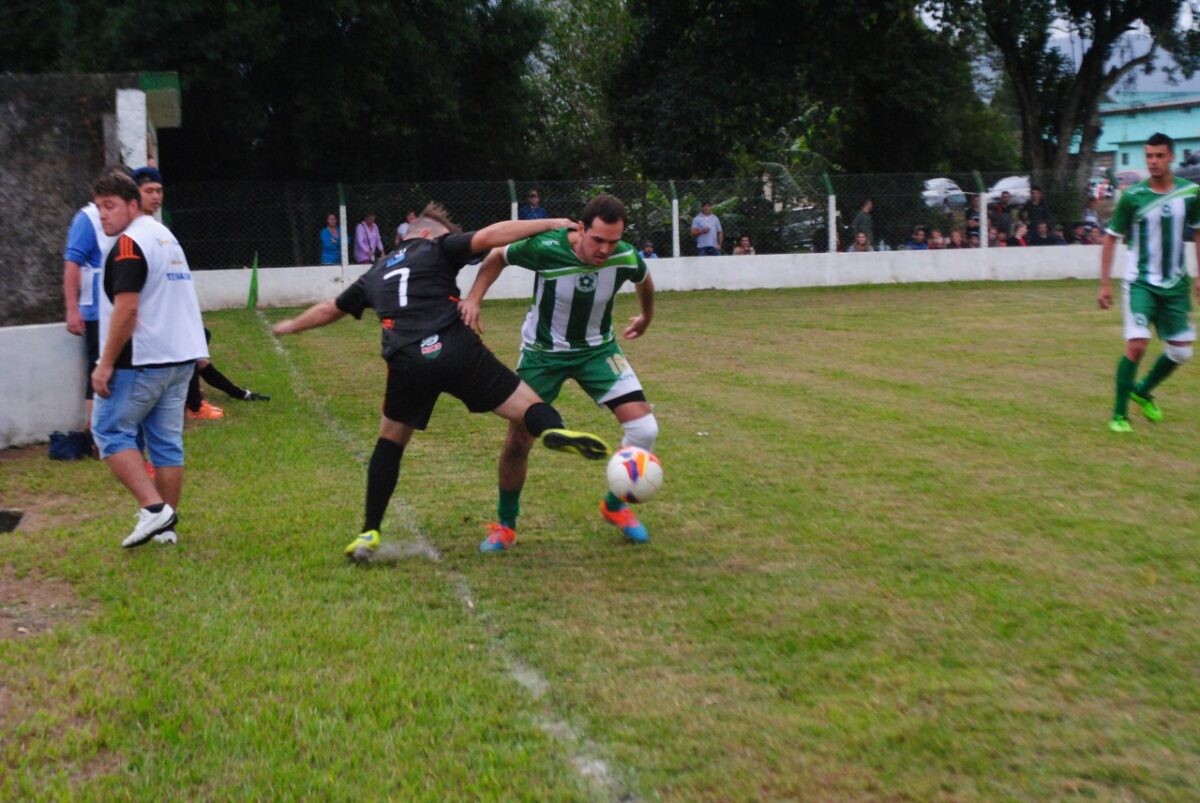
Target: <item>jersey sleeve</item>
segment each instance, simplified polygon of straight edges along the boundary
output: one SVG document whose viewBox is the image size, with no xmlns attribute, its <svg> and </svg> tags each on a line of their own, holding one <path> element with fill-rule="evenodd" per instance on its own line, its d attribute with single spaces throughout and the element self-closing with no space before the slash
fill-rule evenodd
<svg viewBox="0 0 1200 803">
<path fill-rule="evenodd" d="M 145 285 L 148 274 L 148 266 L 143 252 L 133 239 L 121 234 L 109 255 L 105 271 L 105 280 L 111 289 L 111 297 L 124 293 L 140 293 Z"/>
<path fill-rule="evenodd" d="M 639 284 L 645 281 L 649 273 L 647 264 L 643 256 L 640 252 L 635 250 L 636 266 L 633 271 L 630 280 L 635 284 Z"/>
<path fill-rule="evenodd" d="M 1133 213 L 1135 205 L 1130 193 L 1126 192 L 1122 195 L 1106 228 L 1109 233 L 1125 238 L 1129 236 Z"/>
<path fill-rule="evenodd" d="M 535 270 L 540 263 L 538 256 L 538 250 L 535 243 L 536 238 L 530 237 L 510 244 L 504 248 L 505 262 L 509 265 L 516 265 Z"/>
<path fill-rule="evenodd" d="M 370 305 L 365 283 L 365 278 L 367 274 L 363 274 L 335 299 L 335 305 L 342 312 L 350 315 L 360 320 L 364 311 Z"/>
<path fill-rule="evenodd" d="M 440 240 L 440 246 L 444 256 L 455 268 L 460 268 L 469 262 L 473 255 L 471 244 L 475 231 L 455 233 L 444 235 Z"/>
<path fill-rule="evenodd" d="M 1185 215 L 1187 224 L 1195 228 L 1200 226 L 1200 187 L 1196 187 L 1193 191 L 1192 195 L 1186 200 L 1186 211 Z"/>
<path fill-rule="evenodd" d="M 90 220 L 83 211 L 76 213 L 69 230 L 63 256 L 64 260 L 71 261 L 81 266 L 90 264 L 92 256 L 97 248 L 95 232 Z"/>
</svg>

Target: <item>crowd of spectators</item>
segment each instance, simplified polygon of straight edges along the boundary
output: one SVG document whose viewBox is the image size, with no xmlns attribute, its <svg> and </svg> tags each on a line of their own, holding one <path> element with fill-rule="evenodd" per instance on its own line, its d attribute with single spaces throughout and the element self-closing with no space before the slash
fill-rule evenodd
<svg viewBox="0 0 1200 803">
<path fill-rule="evenodd" d="M 967 211 L 962 225 L 954 225 L 946 236 L 940 228 L 922 225 L 915 226 L 908 238 L 898 247 L 902 250 L 931 250 L 981 247 L 985 235 L 988 247 L 1017 247 L 1063 245 L 1100 245 L 1102 229 L 1095 196 L 1087 198 L 1081 220 L 1068 225 L 1054 221 L 1041 187 L 1031 186 L 1029 200 L 1023 203 L 1014 201 L 1010 192 L 1005 191 L 987 208 L 987 231 L 982 233 L 979 213 L 972 208 Z M 873 227 L 873 203 L 869 198 L 863 204 L 851 223 L 850 240 L 847 251 L 881 250 L 881 243 L 871 247 Z"/>
</svg>

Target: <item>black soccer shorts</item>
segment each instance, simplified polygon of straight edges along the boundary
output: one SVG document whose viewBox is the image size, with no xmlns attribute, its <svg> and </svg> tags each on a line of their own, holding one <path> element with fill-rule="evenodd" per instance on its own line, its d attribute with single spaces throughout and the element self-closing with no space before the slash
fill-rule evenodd
<svg viewBox="0 0 1200 803">
<path fill-rule="evenodd" d="M 437 333 L 403 347 L 388 360 L 388 376 L 382 413 L 388 418 L 424 431 L 440 393 L 449 393 L 462 401 L 470 412 L 477 413 L 492 411 L 506 401 L 518 387 L 520 380 L 514 372 L 498 360 L 475 333 L 458 320 Z"/>
</svg>

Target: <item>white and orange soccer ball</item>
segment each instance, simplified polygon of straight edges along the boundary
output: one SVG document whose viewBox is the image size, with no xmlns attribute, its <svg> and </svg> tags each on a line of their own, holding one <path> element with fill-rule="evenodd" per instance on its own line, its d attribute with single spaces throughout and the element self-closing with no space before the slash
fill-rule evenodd
<svg viewBox="0 0 1200 803">
<path fill-rule="evenodd" d="M 661 488 L 664 477 L 661 461 L 652 453 L 642 448 L 629 446 L 620 448 L 610 459 L 607 465 L 607 479 L 609 487 L 613 494 L 626 502 L 633 503 L 646 502 Z"/>
</svg>

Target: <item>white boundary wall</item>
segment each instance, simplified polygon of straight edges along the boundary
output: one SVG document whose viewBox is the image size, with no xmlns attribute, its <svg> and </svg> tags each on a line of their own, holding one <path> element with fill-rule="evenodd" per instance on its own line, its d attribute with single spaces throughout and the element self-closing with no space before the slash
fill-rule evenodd
<svg viewBox="0 0 1200 803">
<path fill-rule="evenodd" d="M 1093 279 L 1098 276 L 1100 248 L 1080 246 L 947 251 L 772 255 L 748 257 L 705 257 L 663 258 L 649 262 L 658 292 L 710 289 L 736 290 L 919 282 Z M 81 338 L 70 335 L 62 323 L 0 328 L 0 448 L 46 441 L 51 430 L 81 429 L 83 422 L 82 389 L 84 362 Z M 259 270 L 259 303 L 261 307 L 302 306 L 333 297 L 365 271 L 365 266 L 316 266 Z M 245 307 L 251 274 L 249 270 L 198 271 L 194 274 L 197 292 L 204 311 Z M 530 272 L 510 267 L 489 292 L 489 298 L 529 298 L 533 284 Z M 469 266 L 459 276 L 459 287 L 466 293 L 478 269 Z M 1188 248 L 1189 265 L 1195 274 L 1195 249 Z M 1123 264 L 1123 253 L 1116 254 L 1116 273 Z M 1114 337 L 1119 325 L 1114 317 Z"/>
</svg>

